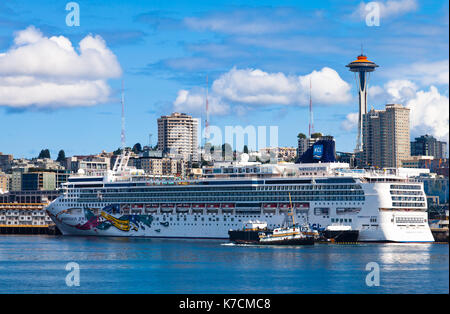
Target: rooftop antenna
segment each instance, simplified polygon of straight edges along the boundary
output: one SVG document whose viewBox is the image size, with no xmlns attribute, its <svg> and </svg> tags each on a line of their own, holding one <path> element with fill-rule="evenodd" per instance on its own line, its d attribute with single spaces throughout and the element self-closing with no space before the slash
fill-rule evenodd
<svg viewBox="0 0 450 314">
<path fill-rule="evenodd" d="M 124 105 L 124 83 L 122 79 L 122 83 L 121 100 L 122 109 L 121 120 L 122 125 L 121 128 L 121 142 L 122 150 L 126 149 L 125 148 L 125 124 Z"/>
<path fill-rule="evenodd" d="M 312 89 L 311 76 L 310 79 L 310 94 L 309 109 L 310 113 L 309 130 L 309 138 L 311 138 L 311 134 L 314 132 L 313 117 L 312 100 Z"/>
<path fill-rule="evenodd" d="M 207 139 L 209 139 L 209 121 L 208 123 L 209 118 L 209 114 L 208 91 L 208 76 L 206 76 L 206 110 L 205 127 L 205 146 L 206 144 Z"/>
<path fill-rule="evenodd" d="M 112 169 L 114 173 L 126 171 L 125 170 L 128 164 L 129 158 L 129 153 L 125 151 L 125 125 L 124 104 L 124 83 L 122 79 L 121 94 L 121 103 L 122 107 L 121 120 L 122 124 L 121 131 L 121 142 L 122 150 L 121 154 L 117 157 L 114 163 L 113 169 Z"/>
</svg>

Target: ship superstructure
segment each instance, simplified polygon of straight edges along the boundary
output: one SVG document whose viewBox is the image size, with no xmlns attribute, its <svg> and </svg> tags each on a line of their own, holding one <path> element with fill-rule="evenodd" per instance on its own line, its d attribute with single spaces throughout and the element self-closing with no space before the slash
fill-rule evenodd
<svg viewBox="0 0 450 314">
<path fill-rule="evenodd" d="M 47 212 L 64 235 L 126 236 L 184 238 L 219 238 L 228 239 L 228 230 L 240 228 L 245 221 L 253 220 L 264 221 L 271 230 L 282 225 L 290 209 L 289 193 L 292 199 L 293 211 L 296 221 L 307 221 L 312 229 L 322 229 L 340 223 L 351 226 L 353 230 L 359 230 L 359 241 L 432 242 L 433 238 L 428 225 L 426 197 L 421 183 L 392 173 L 349 169 L 348 164 L 339 163 L 289 164 L 263 164 L 251 163 L 205 168 L 203 177 L 195 180 L 184 180 L 168 177 L 158 177 L 146 176 L 142 171 L 125 167 L 127 158 L 122 156 L 112 171 L 108 171 L 104 176 L 90 176 L 78 175 L 71 177 L 62 187 L 62 194 L 47 207 Z"/>
</svg>

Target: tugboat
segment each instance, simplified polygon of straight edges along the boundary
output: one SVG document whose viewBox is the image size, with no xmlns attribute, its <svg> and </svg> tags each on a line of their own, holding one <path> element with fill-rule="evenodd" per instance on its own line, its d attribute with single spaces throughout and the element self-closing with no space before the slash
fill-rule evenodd
<svg viewBox="0 0 450 314">
<path fill-rule="evenodd" d="M 275 229 L 271 233 L 265 234 L 261 233 L 260 236 L 259 243 L 257 244 L 264 245 L 313 245 L 315 241 L 313 236 L 306 235 L 305 233 L 301 232 L 299 227 L 295 226 L 290 227 L 283 227 Z"/>
<path fill-rule="evenodd" d="M 290 194 L 289 193 L 290 205 L 290 210 L 286 217 L 283 227 L 277 228 L 272 231 L 267 229 L 267 223 L 255 222 L 249 221 L 242 230 L 230 230 L 229 232 L 230 240 L 236 243 L 254 244 L 263 245 L 313 245 L 315 241 L 315 234 L 305 231 L 295 224 L 295 222 L 292 205 Z"/>
<path fill-rule="evenodd" d="M 336 225 L 334 224 L 329 226 L 323 231 L 323 235 L 326 241 L 334 242 L 338 243 L 347 242 L 357 242 L 359 234 L 359 230 L 352 230 L 352 227 L 348 225 Z"/>
</svg>

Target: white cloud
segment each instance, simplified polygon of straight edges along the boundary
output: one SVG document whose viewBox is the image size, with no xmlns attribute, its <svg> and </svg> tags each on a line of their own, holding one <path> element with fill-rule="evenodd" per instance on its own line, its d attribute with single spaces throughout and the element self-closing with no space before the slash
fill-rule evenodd
<svg viewBox="0 0 450 314">
<path fill-rule="evenodd" d="M 212 88 L 213 92 L 230 101 L 251 104 L 279 104 L 284 105 L 292 103 L 293 99 L 298 92 L 299 84 L 295 77 L 287 77 L 282 73 L 268 73 L 260 70 L 246 69 L 241 70 L 234 68 L 222 75 L 213 82 Z"/>
<path fill-rule="evenodd" d="M 441 85 L 449 85 L 449 60 L 447 59 L 445 60 L 436 61 L 428 62 L 418 62 L 407 65 L 403 65 L 398 67 L 394 67 L 386 72 L 386 76 L 390 77 L 392 79 L 396 79 L 400 78 L 405 79 L 412 80 L 422 85 L 428 85 L 432 84 Z"/>
<path fill-rule="evenodd" d="M 427 133 L 432 135 L 441 140 L 449 141 L 449 96 L 441 95 L 435 86 L 431 86 L 428 91 L 421 90 L 416 92 L 413 98 L 409 99 L 406 104 L 407 107 L 411 109 L 410 114 L 411 127 L 416 133 L 421 134 Z"/>
<path fill-rule="evenodd" d="M 326 67 L 318 71 L 314 71 L 308 75 L 300 76 L 288 76 L 283 73 L 270 73 L 257 69 L 240 69 L 234 68 L 218 77 L 212 84 L 212 90 L 209 99 L 211 114 L 225 114 L 233 112 L 230 108 L 244 108 L 275 105 L 276 106 L 297 105 L 304 106 L 309 103 L 309 96 L 310 78 L 312 83 L 311 94 L 315 105 L 334 105 L 346 103 L 351 99 L 349 84 L 342 80 L 335 70 Z M 205 95 L 204 91 L 195 90 L 191 91 L 180 90 L 174 104 L 175 109 L 188 108 L 184 111 L 204 112 L 205 105 Z"/>
<path fill-rule="evenodd" d="M 341 126 L 344 130 L 349 131 L 357 127 L 358 125 L 358 119 L 359 113 L 355 112 L 357 113 L 351 113 L 347 114 L 346 118 L 341 124 Z"/>
<path fill-rule="evenodd" d="M 398 103 L 402 104 L 410 109 L 411 132 L 413 136 L 427 133 L 435 136 L 435 137 L 448 142 L 449 132 L 449 100 L 448 96 L 441 94 L 436 86 L 432 85 L 428 87 L 428 90 L 422 89 L 412 81 L 408 80 L 390 80 L 382 88 L 376 85 L 377 99 L 383 99 L 383 103 Z"/>
<path fill-rule="evenodd" d="M 257 9 L 254 8 L 250 9 L 241 9 L 228 12 L 216 12 L 206 16 L 196 17 L 186 17 L 183 22 L 189 28 L 199 31 L 211 31 L 229 34 L 249 34 L 253 35 L 275 33 L 293 29 L 305 28 L 305 25 L 309 19 L 302 19 L 303 24 L 299 24 L 297 19 L 293 18 L 293 10 L 285 8 L 261 8 Z"/>
<path fill-rule="evenodd" d="M 311 81 L 312 89 L 312 96 L 314 103 L 329 105 L 348 103 L 351 99 L 350 88 L 351 90 L 350 84 L 341 79 L 338 73 L 334 70 L 325 66 L 319 71 L 314 71 L 308 75 L 302 76 L 299 77 L 302 91 L 303 99 L 308 98 L 310 82 Z"/>
<path fill-rule="evenodd" d="M 428 89 L 423 89 L 414 82 L 409 80 L 390 80 L 383 87 L 377 86 L 373 86 L 369 91 L 369 95 L 371 99 L 375 98 L 379 99 L 380 103 L 398 103 L 410 108 L 410 123 L 412 136 L 427 134 L 431 134 L 440 140 L 449 142 L 449 99 L 447 95 L 441 94 L 436 86 L 432 85 Z M 342 128 L 348 131 L 356 127 L 358 117 L 358 113 L 349 113 L 341 124 Z"/>
<path fill-rule="evenodd" d="M 178 112 L 199 113 L 205 112 L 206 102 L 206 95 L 204 90 L 196 89 L 192 91 L 182 90 L 179 91 L 176 99 L 173 104 L 174 106 L 174 110 Z M 214 96 L 208 96 L 208 103 L 209 113 L 215 115 L 221 115 L 228 114 L 230 109 L 228 105 L 220 102 L 220 99 Z"/>
<path fill-rule="evenodd" d="M 82 39 L 77 50 L 72 45 L 69 39 L 63 36 L 46 37 L 35 27 L 31 26 L 15 34 L 14 45 L 5 52 L 0 54 L 0 105 L 23 108 L 33 106 L 51 108 L 77 106 L 90 106 L 109 100 L 110 89 L 106 82 L 108 78 L 120 77 L 122 71 L 116 57 L 106 46 L 102 37 L 89 35 Z"/>
<path fill-rule="evenodd" d="M 390 0 L 386 1 L 377 1 L 361 2 L 358 7 L 353 14 L 353 16 L 356 16 L 364 20 L 368 12 L 366 9 L 366 5 L 369 3 L 374 2 L 379 5 L 380 13 L 380 18 L 388 18 L 400 16 L 408 13 L 416 11 L 418 7 L 417 0 Z"/>
<path fill-rule="evenodd" d="M 394 80 L 386 83 L 385 85 L 385 89 L 387 93 L 390 97 L 390 102 L 403 103 L 415 96 L 417 89 L 417 85 L 409 80 Z"/>
</svg>

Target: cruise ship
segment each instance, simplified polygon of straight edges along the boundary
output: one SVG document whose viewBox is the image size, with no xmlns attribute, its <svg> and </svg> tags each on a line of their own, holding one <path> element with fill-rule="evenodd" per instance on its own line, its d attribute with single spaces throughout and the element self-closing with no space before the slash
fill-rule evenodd
<svg viewBox="0 0 450 314">
<path fill-rule="evenodd" d="M 428 225 L 427 202 L 422 183 L 401 175 L 394 170 L 372 171 L 357 169 L 350 169 L 347 163 L 315 163 L 297 164 L 293 163 L 261 164 L 251 162 L 219 165 L 203 169 L 201 178 L 186 180 L 177 178 L 148 176 L 141 170 L 128 167 L 128 157 L 126 153 L 117 159 L 113 169 L 100 176 L 88 176 L 78 172 L 62 185 L 62 194 L 45 208 L 48 214 L 64 235 L 118 236 L 133 237 L 228 239 L 228 230 L 241 228 L 243 224 L 251 220 L 265 221 L 271 230 L 281 226 L 290 209 L 289 194 L 291 195 L 293 209 L 296 221 L 309 224 L 311 228 L 319 230 L 331 225 L 345 225 L 359 231 L 359 241 L 394 242 L 433 242 L 433 236 Z"/>
</svg>

